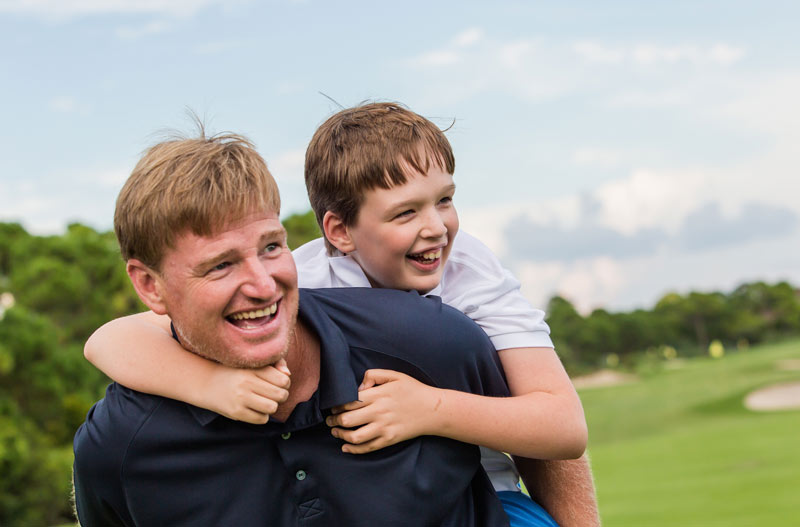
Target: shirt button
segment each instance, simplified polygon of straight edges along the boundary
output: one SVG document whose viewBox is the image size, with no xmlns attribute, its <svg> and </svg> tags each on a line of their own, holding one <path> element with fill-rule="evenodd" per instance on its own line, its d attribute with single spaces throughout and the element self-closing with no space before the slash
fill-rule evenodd
<svg viewBox="0 0 800 527">
<path fill-rule="evenodd" d="M 286 432 L 286 433 L 281 434 L 282 439 L 287 440 L 291 437 L 291 433 L 290 432 Z"/>
<path fill-rule="evenodd" d="M 305 471 L 302 470 L 298 470 L 296 473 L 296 479 L 299 481 L 303 481 L 306 477 L 306 475 Z"/>
</svg>

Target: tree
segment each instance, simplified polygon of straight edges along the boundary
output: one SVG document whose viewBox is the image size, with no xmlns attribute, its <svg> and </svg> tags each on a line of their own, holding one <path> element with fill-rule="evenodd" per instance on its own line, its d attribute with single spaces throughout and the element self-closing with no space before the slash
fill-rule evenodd
<svg viewBox="0 0 800 527">
<path fill-rule="evenodd" d="M 283 220 L 282 222 L 287 232 L 289 247 L 294 249 L 305 243 L 321 236 L 321 232 L 317 223 L 313 211 L 309 210 L 308 212 L 301 214 L 293 214 Z"/>
</svg>

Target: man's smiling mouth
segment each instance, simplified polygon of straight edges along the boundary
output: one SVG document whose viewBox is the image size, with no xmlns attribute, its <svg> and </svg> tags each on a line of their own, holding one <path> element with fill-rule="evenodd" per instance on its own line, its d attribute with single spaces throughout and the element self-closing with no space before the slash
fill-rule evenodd
<svg viewBox="0 0 800 527">
<path fill-rule="evenodd" d="M 240 328 L 245 329 L 255 328 L 263 325 L 273 318 L 278 308 L 278 302 L 276 302 L 269 306 L 259 309 L 247 311 L 242 311 L 225 317 L 234 325 Z"/>
</svg>

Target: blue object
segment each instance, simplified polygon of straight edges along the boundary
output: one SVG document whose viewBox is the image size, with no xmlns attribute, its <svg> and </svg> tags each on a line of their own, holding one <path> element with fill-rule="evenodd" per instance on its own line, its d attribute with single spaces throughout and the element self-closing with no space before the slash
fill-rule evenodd
<svg viewBox="0 0 800 527">
<path fill-rule="evenodd" d="M 358 386 L 368 368 L 394 369 L 441 387 L 492 396 L 508 396 L 499 360 L 486 334 L 463 314 L 441 303 L 438 298 L 386 289 L 339 288 L 322 290 L 300 290 L 300 320 L 321 339 L 319 387 L 310 400 L 299 403 L 285 423 L 273 420 L 262 426 L 228 420 L 214 413 L 181 402 L 136 392 L 112 383 L 104 400 L 94 406 L 76 435 L 74 475 L 77 510 L 82 525 L 109 527 L 141 525 L 260 527 L 266 525 L 316 527 L 406 527 L 410 525 L 435 525 L 439 527 L 507 527 L 507 518 L 480 463 L 479 447 L 436 436 L 423 436 L 367 454 L 353 455 L 341 452 L 342 441 L 333 437 L 324 420 L 330 408 L 356 399 Z"/>
<path fill-rule="evenodd" d="M 530 526 L 541 527 L 559 527 L 553 518 L 538 504 L 528 496 L 521 492 L 507 491 L 499 491 L 497 494 L 509 518 L 510 523 L 510 527 L 526 527 Z"/>
</svg>

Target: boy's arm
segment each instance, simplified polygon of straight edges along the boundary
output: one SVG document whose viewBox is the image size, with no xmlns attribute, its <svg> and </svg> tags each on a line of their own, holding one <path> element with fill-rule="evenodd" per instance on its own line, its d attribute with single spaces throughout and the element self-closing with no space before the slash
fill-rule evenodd
<svg viewBox="0 0 800 527">
<path fill-rule="evenodd" d="M 438 435 L 523 456 L 541 459 L 562 459 L 577 458 L 584 452 L 587 438 L 586 425 L 580 401 L 553 348 L 516 348 L 501 351 L 499 355 L 505 371 L 512 397 L 504 398 L 489 397 L 431 387 L 401 373 L 382 370 L 368 370 L 359 393 L 359 400 L 340 407 L 328 420 L 334 435 L 350 443 L 343 446 L 344 452 L 365 453 L 420 435 Z"/>
<path fill-rule="evenodd" d="M 566 527 L 600 527 L 600 521 L 593 479 L 587 453 L 575 460 L 542 460 L 514 457 L 515 463 L 529 492 L 535 501 L 544 507 L 559 525 Z"/>
<path fill-rule="evenodd" d="M 172 336 L 169 317 L 147 312 L 117 319 L 107 323 L 93 333 L 85 345 L 84 354 L 90 362 L 118 383 L 138 391 L 180 400 L 221 414 L 230 418 L 258 424 L 266 422 L 279 403 L 287 400 L 290 381 L 288 369 L 283 361 L 275 365 L 253 370 L 231 368 L 205 359 L 184 349 Z"/>
</svg>

